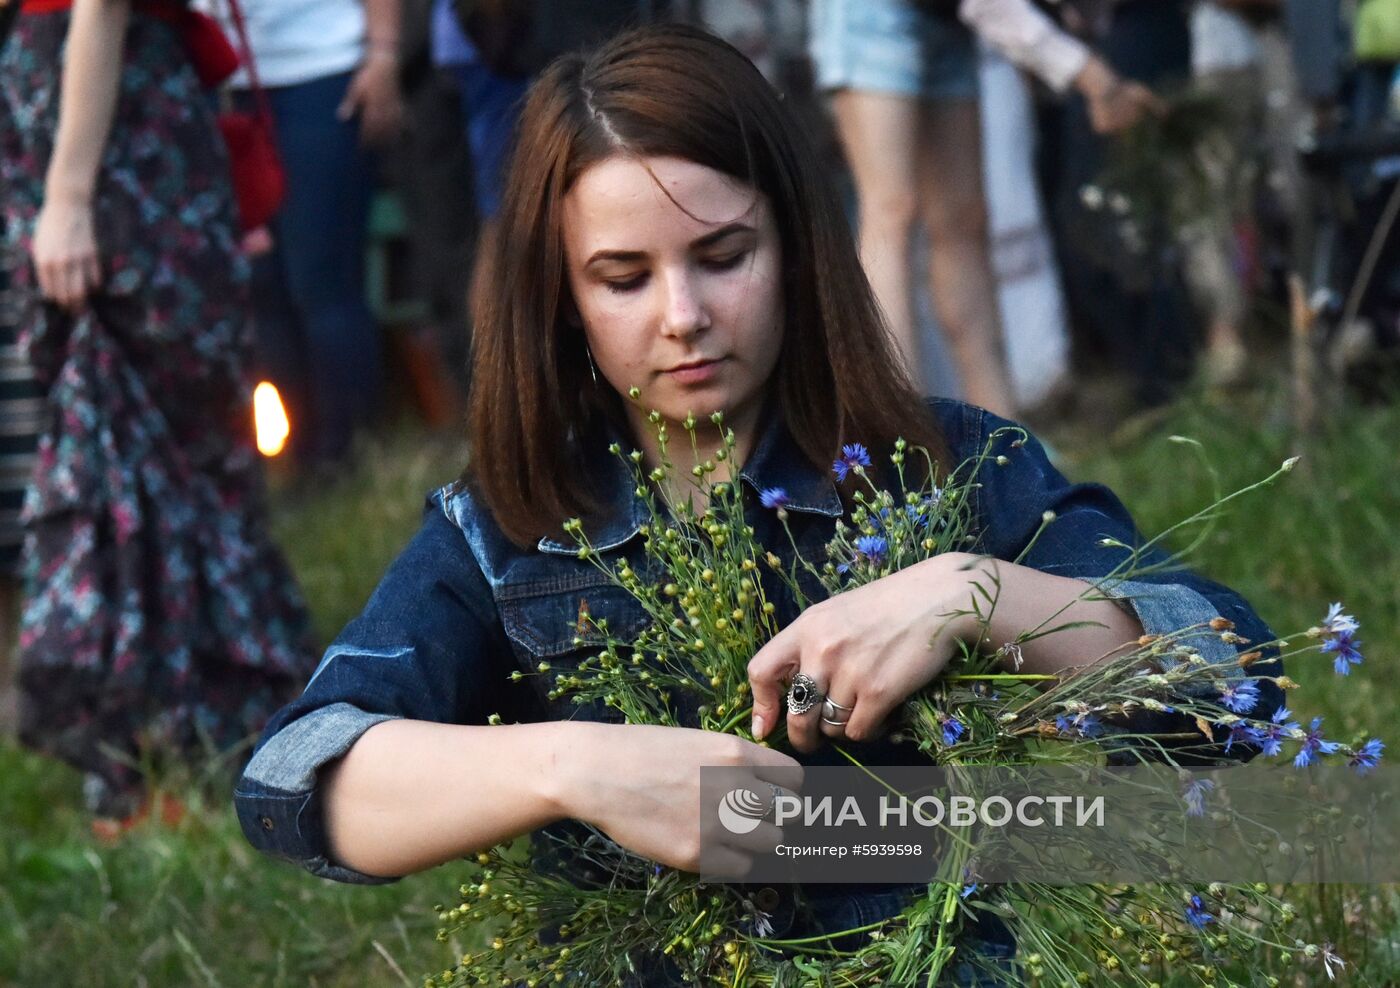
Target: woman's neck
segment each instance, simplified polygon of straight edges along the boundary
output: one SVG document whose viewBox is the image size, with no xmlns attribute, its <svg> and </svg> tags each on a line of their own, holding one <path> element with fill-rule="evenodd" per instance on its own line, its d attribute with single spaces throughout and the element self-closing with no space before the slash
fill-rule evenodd
<svg viewBox="0 0 1400 988">
<path fill-rule="evenodd" d="M 732 421 L 726 417 L 722 427 L 717 427 L 707 418 L 694 422 L 694 444 L 683 423 L 666 421 L 666 457 L 672 465 L 662 481 L 653 483 L 668 505 L 677 508 L 689 499 L 696 514 L 702 514 L 708 505 L 709 490 L 714 484 L 736 480 L 739 469 L 753 450 L 757 437 L 758 416 L 756 411 Z M 642 451 L 647 474 L 664 464 L 657 433 L 658 425 L 647 420 L 645 413 L 632 413 L 633 434 L 638 448 Z M 718 456 L 725 448 L 724 434 L 731 430 L 734 434 L 734 448 Z M 701 467 L 701 474 L 698 478 L 694 470 Z"/>
</svg>

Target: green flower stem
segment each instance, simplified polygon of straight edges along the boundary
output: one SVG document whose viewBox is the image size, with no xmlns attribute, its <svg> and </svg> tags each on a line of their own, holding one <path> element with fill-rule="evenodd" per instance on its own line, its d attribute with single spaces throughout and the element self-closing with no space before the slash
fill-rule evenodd
<svg viewBox="0 0 1400 988">
<path fill-rule="evenodd" d="M 948 682 L 981 681 L 1006 682 L 1029 682 L 1058 680 L 1063 677 L 1057 674 L 955 674 L 943 677 L 943 681 Z"/>
<path fill-rule="evenodd" d="M 848 752 L 838 744 L 833 744 L 834 748 L 845 758 L 892 794 L 903 797 L 904 795 L 856 759 Z M 936 828 L 956 844 L 961 844 L 966 851 L 972 851 L 972 845 L 967 837 L 953 830 L 945 824 L 941 823 Z"/>
<path fill-rule="evenodd" d="M 947 942 L 947 929 L 957 910 L 960 889 L 955 883 L 949 883 L 945 889 L 935 942 L 931 958 L 932 963 L 926 984 L 933 987 L 944 968 L 955 952 L 956 947 Z"/>
<path fill-rule="evenodd" d="M 731 733 L 738 724 L 751 715 L 753 708 L 751 705 L 737 712 L 718 729 L 721 733 Z"/>
<path fill-rule="evenodd" d="M 826 941 L 835 938 L 874 930 L 887 924 L 891 920 L 885 919 L 873 923 L 843 931 L 825 934 L 806 938 L 778 940 L 772 939 L 749 939 L 755 945 L 764 947 L 777 946 L 798 946 Z M 832 951 L 840 956 L 842 952 Z"/>
</svg>

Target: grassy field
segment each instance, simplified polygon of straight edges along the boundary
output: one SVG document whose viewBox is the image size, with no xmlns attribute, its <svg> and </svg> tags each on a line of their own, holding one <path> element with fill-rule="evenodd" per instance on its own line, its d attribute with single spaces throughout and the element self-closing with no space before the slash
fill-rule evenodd
<svg viewBox="0 0 1400 988">
<path fill-rule="evenodd" d="M 95 841 L 80 807 L 78 779 L 64 768 L 0 743 L 0 986 L 144 986 L 415 985 L 461 948 L 434 943 L 432 905 L 450 898 L 464 868 L 451 867 L 383 887 L 336 886 L 256 855 L 243 841 L 220 782 L 194 778 L 165 780 L 192 810 L 178 827 L 142 826 L 114 846 Z M 1330 601 L 1341 599 L 1362 622 L 1367 662 L 1346 679 L 1334 677 L 1327 662 L 1289 669 L 1305 686 L 1291 697 L 1296 714 L 1326 716 L 1333 737 L 1371 729 L 1387 737 L 1400 693 L 1390 669 L 1400 642 L 1400 473 L 1394 443 L 1400 432 L 1400 407 L 1341 413 L 1325 433 L 1306 443 L 1289 438 L 1286 403 L 1277 393 L 1259 392 L 1226 405 L 1204 400 L 1189 401 L 1154 420 L 1129 422 L 1113 434 L 1100 429 L 1057 430 L 1052 438 L 1065 471 L 1077 479 L 1101 479 L 1118 491 L 1150 534 L 1208 504 L 1214 481 L 1193 448 L 1167 439 L 1178 434 L 1196 438 L 1227 492 L 1266 476 L 1287 456 L 1301 454 L 1304 461 L 1281 484 L 1238 502 L 1203 541 L 1194 564 L 1244 593 L 1280 633 L 1317 623 Z M 308 594 L 323 641 L 358 611 L 386 565 L 416 527 L 424 493 L 453 477 L 461 464 L 457 443 L 402 430 L 362 448 L 358 466 L 339 480 L 310 489 L 274 484 L 277 529 Z M 1353 963 L 1354 983 L 1389 984 L 1397 967 L 1396 906 L 1393 893 L 1367 894 L 1332 889 L 1309 893 L 1298 936 L 1334 940 Z M 1313 969 L 1284 983 L 1314 985 L 1321 973 Z"/>
</svg>

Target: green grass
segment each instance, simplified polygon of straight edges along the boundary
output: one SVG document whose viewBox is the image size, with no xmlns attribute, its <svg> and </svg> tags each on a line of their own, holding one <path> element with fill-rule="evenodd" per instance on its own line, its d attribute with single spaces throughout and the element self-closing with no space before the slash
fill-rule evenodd
<svg viewBox="0 0 1400 988">
<path fill-rule="evenodd" d="M 1238 395 L 1228 407 L 1203 401 L 1184 403 L 1147 433 L 1131 426 L 1108 438 L 1060 435 L 1068 472 L 1076 479 L 1101 480 L 1123 497 L 1145 534 L 1154 535 L 1213 501 L 1213 470 L 1223 493 L 1240 489 L 1271 474 L 1287 457 L 1302 456 L 1298 466 L 1271 488 L 1256 491 L 1224 510 L 1190 560 L 1192 567 L 1242 593 L 1277 633 L 1293 633 L 1319 623 L 1330 601 L 1341 600 L 1361 622 L 1365 655 L 1374 657 L 1344 678 L 1335 676 L 1328 661 L 1294 662 L 1287 671 L 1304 686 L 1289 699 L 1297 714 L 1326 716 L 1331 735 L 1388 728 L 1400 694 L 1391 676 L 1391 658 L 1400 653 L 1400 459 L 1394 444 L 1400 433 L 1400 405 L 1339 411 L 1319 434 L 1303 441 L 1292 435 L 1285 396 L 1272 390 Z M 1199 441 L 1206 465 L 1192 447 L 1170 441 L 1175 434 Z"/>
<path fill-rule="evenodd" d="M 204 779 L 166 779 L 161 784 L 180 794 L 191 807 L 185 821 L 175 828 L 144 825 L 112 847 L 91 837 L 76 774 L 61 765 L 0 743 L 0 985 L 304 986 L 420 985 L 422 973 L 445 962 L 448 949 L 433 940 L 437 925 L 432 906 L 452 893 L 457 882 L 444 870 L 384 886 L 360 887 L 318 880 L 291 865 L 264 858 L 245 843 L 229 804 L 226 785 Z M 383 572 L 418 526 L 425 494 L 458 474 L 462 460 L 459 443 L 403 430 L 359 448 L 356 468 L 317 488 L 273 481 L 274 527 L 307 596 L 323 646 L 360 609 Z"/>
<path fill-rule="evenodd" d="M 324 882 L 256 854 L 244 843 L 220 783 L 166 780 L 191 806 L 186 821 L 174 828 L 142 827 L 113 847 L 94 841 L 82 812 L 77 776 L 58 764 L 0 745 L 0 986 L 417 985 L 461 948 L 434 943 L 433 903 L 450 899 L 466 866 L 451 866 L 388 886 L 356 887 Z M 1400 407 L 1341 413 L 1327 434 L 1303 445 L 1289 438 L 1284 399 L 1265 392 L 1242 397 L 1228 409 L 1206 402 L 1187 403 L 1151 426 L 1130 425 L 1114 436 L 1059 431 L 1052 437 L 1069 474 L 1108 482 L 1132 508 L 1145 532 L 1153 533 L 1209 502 L 1211 478 L 1190 448 L 1166 440 L 1173 433 L 1199 439 L 1228 491 L 1268 475 L 1285 457 L 1301 452 L 1304 462 L 1281 483 L 1240 503 L 1200 547 L 1194 565 L 1244 593 L 1279 632 L 1309 627 L 1338 598 L 1362 621 L 1367 662 L 1346 679 L 1336 678 L 1325 661 L 1288 670 L 1305 686 L 1289 698 L 1298 715 L 1325 714 L 1335 737 L 1370 728 L 1387 734 L 1400 689 L 1388 673 L 1400 642 L 1400 489 L 1393 438 L 1400 435 Z M 306 590 L 323 643 L 359 610 L 386 566 L 417 526 L 424 494 L 458 473 L 459 444 L 402 430 L 361 449 L 358 467 L 314 488 L 274 483 L 275 528 Z M 1307 894 L 1298 936 L 1335 940 L 1374 985 L 1392 983 L 1397 908 L 1389 889 L 1372 895 L 1332 889 Z M 1318 984 L 1310 970 L 1296 985 Z"/>
</svg>

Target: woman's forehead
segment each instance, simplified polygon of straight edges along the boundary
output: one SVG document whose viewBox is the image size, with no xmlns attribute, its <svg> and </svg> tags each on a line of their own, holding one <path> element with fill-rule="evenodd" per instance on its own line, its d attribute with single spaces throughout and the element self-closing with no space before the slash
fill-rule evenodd
<svg viewBox="0 0 1400 988">
<path fill-rule="evenodd" d="M 591 166 L 579 176 L 565 198 L 564 221 L 566 238 L 581 248 L 636 246 L 604 243 L 619 238 L 668 242 L 699 238 L 727 224 L 742 223 L 757 228 L 766 213 L 762 195 L 741 180 L 693 161 L 670 157 L 642 158 L 616 155 Z"/>
</svg>

